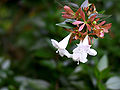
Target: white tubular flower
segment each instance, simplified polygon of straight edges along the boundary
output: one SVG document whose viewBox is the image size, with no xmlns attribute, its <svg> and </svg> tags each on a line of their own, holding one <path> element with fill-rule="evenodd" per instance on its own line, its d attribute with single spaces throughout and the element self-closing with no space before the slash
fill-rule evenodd
<svg viewBox="0 0 120 90">
<path fill-rule="evenodd" d="M 68 57 L 69 59 L 71 56 L 71 55 L 66 49 L 68 42 L 72 33 L 69 34 L 69 35 L 64 38 L 64 39 L 59 42 L 55 41 L 57 40 L 51 39 L 51 41 L 53 46 L 58 49 L 56 52 L 57 53 L 61 54 L 59 55 L 63 57 L 64 55 Z"/>
<path fill-rule="evenodd" d="M 91 45 L 89 45 L 88 40 L 88 34 L 83 41 L 84 42 L 80 41 L 80 42 L 77 46 L 73 51 L 73 53 L 72 57 L 74 61 L 78 61 L 77 65 L 78 63 L 79 65 L 79 61 L 80 62 L 84 63 L 88 61 L 87 58 L 87 54 L 94 56 L 98 54 L 97 53 L 94 49 L 90 49 Z"/>
</svg>

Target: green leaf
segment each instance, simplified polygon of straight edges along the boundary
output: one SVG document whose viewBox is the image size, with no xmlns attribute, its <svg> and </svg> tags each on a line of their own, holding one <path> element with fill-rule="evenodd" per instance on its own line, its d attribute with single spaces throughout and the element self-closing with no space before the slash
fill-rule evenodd
<svg viewBox="0 0 120 90">
<path fill-rule="evenodd" d="M 50 83 L 44 80 L 38 79 L 34 79 L 28 78 L 24 76 L 17 76 L 13 79 L 15 79 L 15 81 L 20 83 L 21 85 L 20 86 L 20 90 L 30 90 L 27 88 L 30 88 L 32 90 L 49 90 L 50 84 Z M 13 90 L 13 89 L 12 88 L 12 90 Z"/>
<path fill-rule="evenodd" d="M 56 68 L 56 64 L 54 60 L 44 60 L 40 61 L 40 64 L 43 66 L 45 66 L 51 69 L 55 69 Z"/>
<path fill-rule="evenodd" d="M 85 85 L 84 87 L 85 83 L 82 81 L 71 81 L 70 83 L 77 88 L 85 88 Z"/>
<path fill-rule="evenodd" d="M 69 29 L 74 28 L 74 25 L 64 22 L 56 24 L 58 26 L 63 27 Z"/>
<path fill-rule="evenodd" d="M 77 20 L 71 19 L 66 19 L 65 22 L 67 22 L 72 23 L 76 21 Z"/>
<path fill-rule="evenodd" d="M 108 66 L 108 60 L 107 55 L 104 55 L 100 60 L 98 63 L 97 67 L 100 72 L 107 68 Z"/>
<path fill-rule="evenodd" d="M 105 87 L 105 85 L 103 83 L 99 82 L 98 81 L 98 86 L 99 90 L 106 90 Z"/>
<path fill-rule="evenodd" d="M 53 57 L 53 55 L 52 51 L 51 51 L 48 49 L 43 48 L 38 50 L 37 50 L 34 52 L 33 53 L 34 56 L 44 58 L 49 58 Z"/>
<path fill-rule="evenodd" d="M 111 90 L 116 89 L 116 90 L 120 89 L 120 77 L 116 76 L 109 78 L 106 83 L 106 87 L 109 89 L 113 89 Z"/>
<path fill-rule="evenodd" d="M 94 68 L 94 73 L 97 79 L 100 79 L 100 73 L 97 67 Z"/>
<path fill-rule="evenodd" d="M 50 85 L 47 81 L 41 80 L 35 79 L 37 80 L 33 79 L 34 80 L 30 79 L 28 81 L 28 86 L 31 86 L 29 87 L 34 89 L 32 90 L 49 90 Z"/>
<path fill-rule="evenodd" d="M 105 10 L 100 11 L 97 13 L 101 14 L 104 14 L 105 12 Z"/>
<path fill-rule="evenodd" d="M 5 70 L 9 69 L 11 61 L 10 63 L 10 60 L 6 60 L 2 63 L 1 68 Z"/>
<path fill-rule="evenodd" d="M 102 79 L 106 78 L 107 77 L 108 77 L 110 70 L 110 68 L 107 68 L 103 70 L 100 74 L 101 74 L 100 77 Z"/>
</svg>

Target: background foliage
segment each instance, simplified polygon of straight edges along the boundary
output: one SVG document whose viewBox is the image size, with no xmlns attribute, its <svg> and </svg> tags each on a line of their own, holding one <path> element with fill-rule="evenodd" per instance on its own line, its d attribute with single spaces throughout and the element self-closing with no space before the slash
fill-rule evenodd
<svg viewBox="0 0 120 90">
<path fill-rule="evenodd" d="M 98 55 L 94 57 L 88 57 L 89 61 L 85 64 L 78 65 L 72 60 L 65 57 L 61 58 L 58 54 L 55 53 L 55 48 L 51 44 L 50 39 L 55 39 L 59 41 L 63 38 L 68 34 L 64 29 L 55 25 L 56 23 L 60 23 L 64 20 L 61 16 L 61 12 L 63 11 L 63 5 L 68 4 L 75 3 L 79 5 L 85 0 L 27 0 L 0 0 L 0 90 L 103 90 L 110 89 L 114 90 L 115 89 L 120 90 L 120 60 L 120 23 L 120 0 L 88 0 L 93 3 L 94 3 L 97 8 L 97 11 L 105 10 L 107 15 L 112 15 L 112 17 L 106 19 L 108 23 L 112 23 L 112 27 L 110 33 L 105 35 L 105 38 L 103 39 L 96 40 L 96 44 L 94 46 L 98 53 Z M 74 43 L 69 44 L 67 48 L 71 52 L 74 47 L 76 42 L 72 42 Z"/>
</svg>

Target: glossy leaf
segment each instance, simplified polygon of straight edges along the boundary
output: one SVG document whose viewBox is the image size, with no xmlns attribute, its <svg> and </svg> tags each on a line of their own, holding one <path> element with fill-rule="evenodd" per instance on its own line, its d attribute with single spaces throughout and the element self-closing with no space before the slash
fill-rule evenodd
<svg viewBox="0 0 120 90">
<path fill-rule="evenodd" d="M 104 55 L 100 60 L 97 66 L 98 70 L 101 71 L 102 71 L 108 67 L 108 60 L 107 55 Z"/>
<path fill-rule="evenodd" d="M 112 76 L 114 77 L 109 78 L 106 83 L 106 87 L 109 89 L 115 90 L 119 90 L 120 88 L 120 77 L 116 76 Z"/>
<path fill-rule="evenodd" d="M 65 22 L 60 23 L 56 24 L 58 26 L 63 27 L 69 29 L 73 28 L 74 26 Z"/>
</svg>

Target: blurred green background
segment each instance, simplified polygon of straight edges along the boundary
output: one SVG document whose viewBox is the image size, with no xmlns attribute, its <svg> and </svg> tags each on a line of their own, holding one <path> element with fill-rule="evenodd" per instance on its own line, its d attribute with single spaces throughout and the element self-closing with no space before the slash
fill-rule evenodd
<svg viewBox="0 0 120 90">
<path fill-rule="evenodd" d="M 112 27 L 109 34 L 105 34 L 105 38 L 96 40 L 93 48 L 97 50 L 98 55 L 94 57 L 88 57 L 89 61 L 84 64 L 77 65 L 77 63 L 72 60 L 65 57 L 61 57 L 55 53 L 56 49 L 52 45 L 50 39 L 54 39 L 58 41 L 62 40 L 68 33 L 62 28 L 55 25 L 57 23 L 63 22 L 65 19 L 61 17 L 64 5 L 67 5 L 77 7 L 75 4 L 81 5 L 84 0 L 0 0 L 0 90 L 104 90 L 108 89 L 113 90 L 120 90 L 120 0 L 89 0 L 89 2 L 94 3 L 98 11 L 106 10 L 105 15 L 112 15 L 112 17 L 106 19 L 107 23 L 112 23 Z M 75 46 L 75 42 L 70 43 L 67 48 L 71 52 Z"/>
</svg>

